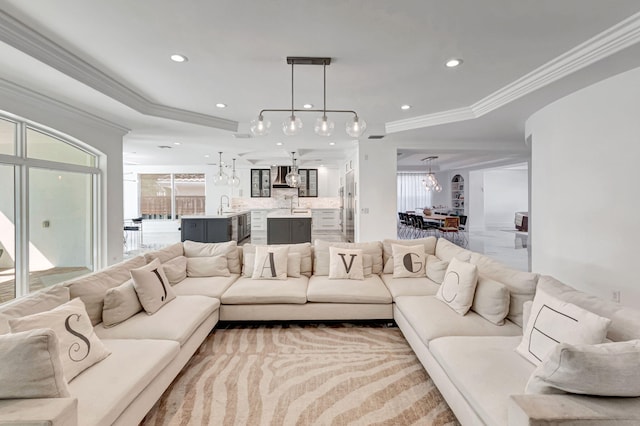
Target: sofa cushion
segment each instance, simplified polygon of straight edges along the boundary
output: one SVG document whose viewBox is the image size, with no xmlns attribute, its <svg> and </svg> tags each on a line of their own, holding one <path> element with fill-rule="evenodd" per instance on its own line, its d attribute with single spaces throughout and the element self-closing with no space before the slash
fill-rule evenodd
<svg viewBox="0 0 640 426">
<path fill-rule="evenodd" d="M 640 397 L 640 339 L 626 342 L 615 342 L 596 345 L 578 345 L 560 344 L 556 346 L 547 360 L 534 371 L 527 384 L 526 393 L 539 393 L 546 394 L 571 393 L 600 396 L 625 397 Z"/>
<path fill-rule="evenodd" d="M 558 343 L 583 344 L 596 344 L 604 342 L 611 320 L 597 315 L 573 304 L 566 302 L 546 293 L 543 289 L 539 288 L 533 301 L 530 317 L 527 322 L 527 327 L 523 332 L 523 338 L 517 349 L 518 353 L 537 366 L 543 363 Z"/>
<path fill-rule="evenodd" d="M 287 280 L 288 250 L 290 249 L 286 246 L 280 247 L 275 245 L 269 246 L 261 246 L 256 246 L 253 272 L 251 277 L 252 279 L 277 280 Z"/>
<path fill-rule="evenodd" d="M 168 262 L 177 257 L 184 256 L 183 244 L 180 242 L 168 246 L 161 249 L 145 253 L 144 256 L 147 263 L 151 263 L 154 259 L 158 259 L 163 264 Z"/>
<path fill-rule="evenodd" d="M 238 279 L 239 275 L 237 274 L 232 274 L 228 277 L 189 277 L 172 287 L 177 296 L 186 295 L 199 295 L 217 298 L 219 299 L 226 290 Z"/>
<path fill-rule="evenodd" d="M 219 300 L 205 296 L 179 296 L 152 315 L 141 312 L 114 327 L 106 328 L 101 323 L 95 327 L 96 334 L 102 339 L 156 339 L 173 340 L 182 345 L 187 341 L 204 320 L 218 309 L 220 305 Z"/>
<path fill-rule="evenodd" d="M 507 318 L 519 325 L 522 326 L 523 322 L 522 317 L 522 307 L 524 303 L 529 300 L 533 300 L 538 280 L 538 274 L 510 269 L 499 262 L 487 256 L 474 252 L 471 256 L 470 263 L 475 264 L 478 268 L 479 274 L 499 282 L 505 285 L 509 291 L 510 295 L 509 313 Z"/>
<path fill-rule="evenodd" d="M 184 256 L 178 256 L 162 264 L 163 269 L 171 285 L 175 285 L 183 280 L 187 277 L 187 258 Z"/>
<path fill-rule="evenodd" d="M 454 257 L 464 262 L 469 262 L 471 258 L 472 252 L 468 250 L 464 249 L 457 245 L 444 238 L 438 238 L 435 251 L 435 254 L 440 260 L 451 261 Z"/>
<path fill-rule="evenodd" d="M 176 297 L 174 292 L 170 284 L 158 259 L 156 259 L 147 265 L 130 271 L 133 284 L 141 305 L 148 314 L 153 314 Z"/>
<path fill-rule="evenodd" d="M 507 321 L 503 326 L 498 326 L 486 320 L 474 312 L 470 311 L 464 317 L 458 314 L 434 296 L 401 296 L 395 299 L 396 307 L 414 329 L 423 342 L 428 346 L 433 339 L 445 336 L 520 336 L 522 331 L 516 324 Z"/>
<path fill-rule="evenodd" d="M 350 303 L 392 304 L 392 298 L 389 292 L 379 276 L 374 274 L 361 280 L 339 279 L 330 279 L 325 276 L 312 276 L 309 281 L 307 296 L 309 302 Z"/>
<path fill-rule="evenodd" d="M 307 302 L 307 288 L 309 279 L 305 276 L 297 278 L 290 277 L 285 280 L 252 280 L 251 278 L 241 277 L 228 288 L 221 297 L 222 304 L 265 304 L 284 303 L 303 304 Z"/>
<path fill-rule="evenodd" d="M 450 262 L 446 272 L 445 277 L 435 297 L 444 302 L 455 311 L 461 315 L 465 315 L 470 308 L 473 302 L 475 290 L 477 283 L 477 266 L 453 258 Z"/>
<path fill-rule="evenodd" d="M 13 332 L 25 331 L 45 328 L 53 330 L 59 341 L 59 352 L 65 379 L 69 381 L 86 369 L 109 356 L 110 352 L 105 347 L 95 333 L 83 303 L 81 299 L 77 298 L 49 311 L 43 312 L 20 318 L 10 319 L 9 324 Z"/>
<path fill-rule="evenodd" d="M 62 285 L 55 285 L 50 287 L 9 302 L 7 304 L 0 306 L 0 334 L 10 333 L 10 328 L 8 322 L 10 318 L 18 318 L 50 310 L 63 304 L 70 300 L 70 292 L 68 288 Z"/>
<path fill-rule="evenodd" d="M 497 325 L 503 325 L 505 319 L 509 312 L 510 296 L 508 289 L 502 284 L 489 278 L 479 275 L 478 281 L 471 309 L 489 321 Z"/>
<path fill-rule="evenodd" d="M 335 247 L 330 247 L 329 250 L 330 255 L 329 278 L 332 279 L 341 279 L 364 280 L 363 253 L 361 249 L 350 249 Z"/>
<path fill-rule="evenodd" d="M 310 243 L 300 243 L 298 244 L 294 244 L 278 245 L 281 246 L 285 246 L 289 248 L 289 254 L 296 253 L 300 253 L 300 274 L 310 278 L 312 271 L 312 249 Z M 254 265 L 256 245 L 252 244 L 245 244 L 242 246 L 244 258 L 245 257 L 250 254 L 252 255 L 249 259 L 244 261 L 243 274 L 250 277 L 252 273 Z M 290 275 L 288 269 L 288 276 L 297 277 L 294 275 Z M 289 264 L 290 258 L 288 258 L 287 264 Z"/>
<path fill-rule="evenodd" d="M 508 403 L 511 395 L 523 394 L 528 379 L 535 367 L 514 352 L 514 348 L 519 344 L 519 337 L 486 336 L 488 337 L 442 337 L 431 342 L 429 349 L 456 387 L 464 396 L 468 403 L 478 414 L 485 425 L 508 425 Z"/>
<path fill-rule="evenodd" d="M 115 422 L 118 417 L 154 379 L 178 354 L 180 347 L 177 342 L 166 340 L 104 340 L 105 345 L 113 354 L 101 362 L 86 370 L 69 384 L 70 391 L 73 397 L 78 398 L 78 425 L 109 425 Z"/>
<path fill-rule="evenodd" d="M 382 243 L 377 241 L 373 242 L 353 243 L 342 243 L 319 240 L 315 240 L 314 245 L 314 275 L 329 275 L 330 256 L 329 249 L 330 246 L 349 249 L 361 249 L 364 254 L 368 254 L 372 256 L 372 274 L 378 274 L 382 273 Z"/>
<path fill-rule="evenodd" d="M 393 275 L 397 278 L 412 278 L 425 276 L 425 270 L 426 256 L 423 245 L 404 245 L 392 244 L 393 262 Z"/>
<path fill-rule="evenodd" d="M 116 287 L 130 279 L 131 279 L 130 270 L 142 267 L 147 264 L 144 256 L 137 256 L 133 258 L 111 266 L 105 269 L 80 278 L 65 282 L 64 285 L 70 289 L 70 297 L 74 298 L 78 297 L 82 299 L 86 307 L 90 319 L 93 325 L 95 325 L 102 321 L 103 302 L 106 291 L 110 288 Z"/>
<path fill-rule="evenodd" d="M 103 325 L 107 327 L 115 325 L 127 319 L 143 310 L 134 287 L 133 282 L 130 280 L 117 287 L 112 288 L 108 290 L 105 295 L 103 311 Z"/>
<path fill-rule="evenodd" d="M 35 329 L 29 331 L 0 335 L 0 395 L 0 399 L 45 398 L 64 398 L 70 396 L 61 361 L 58 338 L 52 329 Z"/>
<path fill-rule="evenodd" d="M 236 241 L 232 241 L 221 243 L 205 243 L 195 242 L 187 240 L 183 244 L 184 252 L 186 257 L 209 257 L 219 255 L 225 255 L 227 258 L 229 271 L 232 273 L 241 273 L 241 263 L 240 252 L 238 249 Z"/>
<path fill-rule="evenodd" d="M 399 240 L 387 239 L 383 240 L 383 260 L 384 264 L 383 271 L 385 273 L 393 273 L 394 268 L 392 246 L 393 244 L 404 245 L 416 245 L 420 244 L 424 246 L 424 253 L 427 255 L 434 255 L 437 239 L 436 237 L 431 236 L 426 238 L 406 240 Z"/>
<path fill-rule="evenodd" d="M 414 278 L 394 278 L 392 274 L 383 274 L 380 276 L 395 301 L 395 299 L 400 296 L 418 296 L 435 295 L 439 289 L 440 285 L 426 277 Z"/>
<path fill-rule="evenodd" d="M 426 260 L 426 264 L 425 271 L 428 278 L 438 284 L 442 284 L 446 273 L 446 271 L 449 265 L 449 261 L 441 260 L 436 256 L 432 255 L 428 255 Z"/>
<path fill-rule="evenodd" d="M 203 257 L 187 258 L 187 268 L 186 272 L 188 277 L 213 277 L 218 276 L 227 277 L 231 275 L 227 265 L 227 260 L 226 256 L 218 255 L 219 256 Z"/>
</svg>

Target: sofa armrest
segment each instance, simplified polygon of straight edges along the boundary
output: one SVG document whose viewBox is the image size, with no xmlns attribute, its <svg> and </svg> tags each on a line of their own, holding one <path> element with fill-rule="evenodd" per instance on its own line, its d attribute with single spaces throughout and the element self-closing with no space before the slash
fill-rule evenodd
<svg viewBox="0 0 640 426">
<path fill-rule="evenodd" d="M 563 394 L 551 395 L 533 394 L 531 395 L 514 395 L 510 397 L 508 412 L 508 425 L 513 426 L 570 426 L 587 425 L 591 426 L 600 425 L 630 426 L 640 424 L 640 398 L 619 398 L 597 397 Z"/>
<path fill-rule="evenodd" d="M 22 399 L 0 400 L 0 425 L 50 426 L 77 426 L 78 422 L 77 417 L 77 408 L 78 402 L 76 398 L 47 398 L 45 399 Z"/>
</svg>

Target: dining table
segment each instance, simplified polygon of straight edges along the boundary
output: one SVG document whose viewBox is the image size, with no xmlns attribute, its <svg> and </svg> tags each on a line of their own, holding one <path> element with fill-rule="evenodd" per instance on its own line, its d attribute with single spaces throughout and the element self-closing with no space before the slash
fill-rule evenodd
<svg viewBox="0 0 640 426">
<path fill-rule="evenodd" d="M 438 224 L 442 224 L 444 223 L 446 219 L 455 219 L 455 223 L 456 223 L 455 227 L 459 227 L 459 219 L 461 219 L 457 216 L 453 216 L 438 214 L 425 215 L 424 213 L 420 213 L 423 218 L 425 222 L 437 222 Z"/>
</svg>

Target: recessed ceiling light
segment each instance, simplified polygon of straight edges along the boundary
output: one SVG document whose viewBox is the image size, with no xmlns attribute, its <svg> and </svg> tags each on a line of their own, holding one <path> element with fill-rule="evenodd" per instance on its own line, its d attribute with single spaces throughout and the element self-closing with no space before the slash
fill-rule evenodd
<svg viewBox="0 0 640 426">
<path fill-rule="evenodd" d="M 222 103 L 216 103 L 215 107 L 216 106 L 218 108 L 226 108 L 227 106 L 226 104 Z"/>
<path fill-rule="evenodd" d="M 334 146 L 335 144 L 335 142 L 329 142 L 330 147 L 331 146 Z"/>
<path fill-rule="evenodd" d="M 463 62 L 463 60 L 458 58 L 451 58 L 453 59 L 449 59 L 445 64 L 446 67 L 450 68 L 454 68 L 462 64 Z"/>
<path fill-rule="evenodd" d="M 185 56 L 180 54 L 172 54 L 170 57 L 172 61 L 180 63 L 189 61 L 187 60 L 189 59 Z"/>
<path fill-rule="evenodd" d="M 400 107 L 403 110 L 407 110 L 411 108 L 411 105 L 405 104 Z"/>
<path fill-rule="evenodd" d="M 284 144 L 281 142 L 277 142 L 276 144 L 277 146 L 281 146 Z"/>
<path fill-rule="evenodd" d="M 313 104 L 304 104 L 303 107 L 305 109 L 309 109 L 313 108 Z"/>
<path fill-rule="evenodd" d="M 174 145 L 181 145 L 181 142 L 174 142 Z"/>
<path fill-rule="evenodd" d="M 204 156 L 205 158 L 209 158 L 211 156 L 209 154 L 205 154 Z"/>
</svg>

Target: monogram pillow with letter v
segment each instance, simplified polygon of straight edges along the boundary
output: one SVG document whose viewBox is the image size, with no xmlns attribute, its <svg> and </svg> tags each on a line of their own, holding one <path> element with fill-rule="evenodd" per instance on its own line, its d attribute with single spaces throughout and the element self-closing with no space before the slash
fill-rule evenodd
<svg viewBox="0 0 640 426">
<path fill-rule="evenodd" d="M 330 246 L 329 249 L 329 256 L 330 260 L 329 269 L 329 279 L 341 279 L 364 280 L 363 253 L 361 249 L 347 249 Z"/>
<path fill-rule="evenodd" d="M 421 277 L 425 275 L 425 268 L 426 258 L 424 245 L 406 246 L 408 245 L 391 244 L 394 265 L 393 276 L 395 278 Z"/>
<path fill-rule="evenodd" d="M 281 247 L 273 246 L 256 246 L 254 267 L 251 279 L 279 280 L 287 280 L 287 268 L 289 247 L 285 246 Z"/>
<path fill-rule="evenodd" d="M 84 304 L 81 299 L 77 298 L 49 311 L 9 320 L 9 324 L 13 333 L 37 329 L 51 329 L 56 334 L 59 344 L 59 352 L 65 378 L 68 382 L 86 369 L 105 358 L 111 353 L 103 344 L 95 334 Z"/>
<path fill-rule="evenodd" d="M 459 314 L 464 315 L 468 312 L 472 305 L 478 278 L 478 274 L 476 265 L 461 261 L 456 258 L 452 258 L 447 269 L 442 283 L 436 294 L 436 298 L 444 302 Z"/>
<path fill-rule="evenodd" d="M 155 258 L 152 262 L 140 268 L 134 269 L 130 271 L 134 287 L 143 308 L 148 314 L 152 314 L 159 310 L 164 305 L 175 298 L 176 296 L 167 278 L 159 260 Z"/>
</svg>

